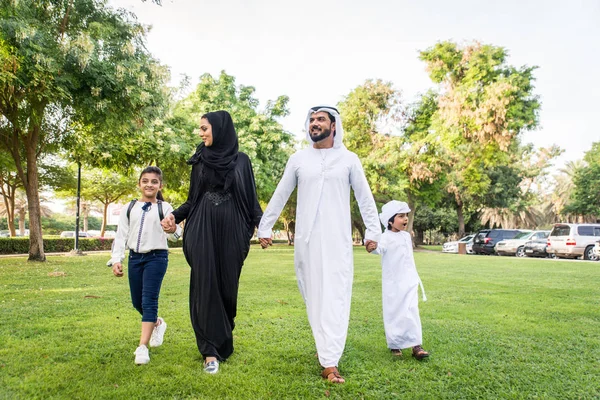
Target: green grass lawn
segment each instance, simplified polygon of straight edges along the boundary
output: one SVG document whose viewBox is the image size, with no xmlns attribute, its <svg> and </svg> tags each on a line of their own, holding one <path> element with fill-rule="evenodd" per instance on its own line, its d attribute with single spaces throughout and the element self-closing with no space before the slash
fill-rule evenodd
<svg viewBox="0 0 600 400">
<path fill-rule="evenodd" d="M 354 292 L 349 334 L 340 369 L 348 382 L 336 386 L 321 380 L 313 341 L 293 271 L 293 249 L 281 244 L 265 251 L 253 246 L 242 272 L 235 340 L 236 351 L 215 377 L 203 373 L 188 314 L 188 287 L 189 269 L 180 250 L 173 250 L 161 297 L 160 314 L 168 323 L 164 346 L 151 350 L 151 364 L 135 367 L 132 356 L 139 338 L 140 318 L 131 306 L 126 278 L 116 279 L 105 265 L 108 254 L 81 257 L 49 257 L 45 264 L 29 263 L 23 258 L 0 258 L 0 399 L 56 398 L 109 399 L 215 398 L 246 399 L 322 398 L 491 399 L 497 398 L 588 399 L 600 397 L 600 263 L 453 255 L 418 251 L 415 256 L 429 301 L 420 304 L 425 348 L 431 352 L 430 360 L 418 362 L 405 350 L 403 360 L 392 357 L 386 347 L 381 313 L 381 282 L 379 258 L 356 248 Z"/>
</svg>

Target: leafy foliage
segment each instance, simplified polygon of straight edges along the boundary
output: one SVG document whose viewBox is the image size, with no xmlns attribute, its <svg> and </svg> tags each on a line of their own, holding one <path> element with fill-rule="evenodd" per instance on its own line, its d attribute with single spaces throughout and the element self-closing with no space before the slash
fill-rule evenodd
<svg viewBox="0 0 600 400">
<path fill-rule="evenodd" d="M 258 110 L 259 102 L 254 96 L 255 88 L 251 86 L 236 85 L 234 77 L 226 74 L 223 70 L 217 79 L 208 74 L 202 75 L 199 83 L 190 94 L 175 104 L 170 116 L 163 121 L 154 121 L 155 144 L 153 148 L 157 164 L 163 168 L 170 198 L 184 199 L 187 194 L 190 168 L 185 162 L 194 151 L 200 141 L 197 135 L 202 115 L 212 111 L 225 110 L 231 114 L 238 135 L 240 150 L 246 153 L 252 161 L 259 200 L 268 201 L 283 173 L 288 157 L 292 153 L 294 145 L 294 136 L 285 131 L 277 119 L 288 114 L 287 104 L 288 96 L 280 96 L 274 101 L 269 101 L 263 110 Z"/>
<path fill-rule="evenodd" d="M 591 149 L 585 153 L 584 158 L 585 165 L 580 168 L 575 172 L 573 180 L 574 189 L 570 198 L 569 202 L 564 209 L 564 213 L 571 213 L 583 216 L 596 217 L 591 219 L 600 218 L 600 142 L 594 142 Z"/>
<path fill-rule="evenodd" d="M 98 165 L 122 166 L 133 160 L 137 152 L 128 150 L 123 144 L 123 138 L 134 136 L 144 127 L 147 116 L 160 112 L 167 94 L 164 85 L 169 73 L 147 51 L 144 44 L 147 29 L 135 21 L 135 16 L 123 10 L 115 11 L 107 7 L 106 3 L 93 0 L 74 0 L 66 2 L 57 0 L 2 2 L 0 9 L 0 144 L 12 156 L 19 176 L 27 192 L 31 226 L 30 259 L 44 261 L 39 208 L 39 181 L 38 160 L 42 155 L 62 147 L 75 159 Z"/>
<path fill-rule="evenodd" d="M 442 42 L 420 53 L 420 59 L 426 62 L 431 79 L 439 85 L 438 109 L 432 117 L 432 128 L 441 140 L 448 171 L 445 190 L 453 196 L 459 219 L 459 236 L 464 234 L 463 208 L 485 206 L 486 196 L 492 188 L 494 178 L 499 186 L 492 191 L 498 191 L 503 181 L 499 179 L 497 167 L 511 165 L 515 160 L 514 156 L 519 150 L 519 134 L 525 130 L 535 129 L 538 122 L 539 99 L 533 93 L 534 67 L 522 67 L 518 69 L 506 64 L 507 51 L 500 47 L 475 43 L 462 47 L 452 42 Z M 502 176 L 507 177 L 505 168 Z"/>
</svg>

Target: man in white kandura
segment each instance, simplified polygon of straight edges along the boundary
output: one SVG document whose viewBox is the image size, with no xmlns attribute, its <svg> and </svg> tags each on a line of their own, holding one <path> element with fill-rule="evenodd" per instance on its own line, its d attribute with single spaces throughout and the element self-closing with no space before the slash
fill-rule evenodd
<svg viewBox="0 0 600 400">
<path fill-rule="evenodd" d="M 322 377 L 334 383 L 345 382 L 337 369 L 346 341 L 350 311 L 353 276 L 353 254 L 350 203 L 350 187 L 352 187 L 366 228 L 365 245 L 379 240 L 381 233 L 377 209 L 360 161 L 356 154 L 346 149 L 342 142 L 343 130 L 339 113 L 334 107 L 318 106 L 309 110 L 306 122 L 307 139 L 312 145 L 293 154 L 288 161 L 284 174 L 275 191 L 261 220 L 258 231 L 258 237 L 263 248 L 271 244 L 272 229 L 293 190 L 298 186 L 295 240 L 295 266 L 299 289 L 305 302 L 309 321 L 315 341 L 320 364 L 323 368 Z"/>
</svg>

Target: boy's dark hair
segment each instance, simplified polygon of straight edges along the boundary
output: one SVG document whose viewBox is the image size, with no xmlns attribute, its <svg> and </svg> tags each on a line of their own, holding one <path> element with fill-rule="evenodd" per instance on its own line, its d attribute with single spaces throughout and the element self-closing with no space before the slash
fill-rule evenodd
<svg viewBox="0 0 600 400">
<path fill-rule="evenodd" d="M 163 176 L 162 171 L 159 167 L 155 166 L 148 166 L 142 170 L 139 177 L 138 182 L 140 181 L 142 176 L 147 173 L 153 173 L 157 175 L 161 184 L 163 183 Z M 164 201 L 164 198 L 160 189 L 157 194 L 157 200 Z"/>
<path fill-rule="evenodd" d="M 391 230 L 391 223 L 392 225 L 397 214 L 394 214 L 388 221 L 387 229 L 390 230 Z"/>
</svg>

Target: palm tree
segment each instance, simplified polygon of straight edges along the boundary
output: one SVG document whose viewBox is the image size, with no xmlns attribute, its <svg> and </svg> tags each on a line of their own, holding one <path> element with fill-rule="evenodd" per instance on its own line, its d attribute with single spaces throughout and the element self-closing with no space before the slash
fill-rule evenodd
<svg viewBox="0 0 600 400">
<path fill-rule="evenodd" d="M 581 159 L 576 161 L 570 161 L 566 162 L 565 167 L 559 170 L 560 175 L 555 175 L 555 185 L 552 197 L 552 202 L 554 205 L 554 211 L 557 216 L 563 215 L 567 222 L 577 222 L 579 218 L 578 216 L 569 214 L 563 214 L 562 210 L 568 202 L 574 189 L 574 185 L 573 180 L 577 171 L 585 165 Z"/>
<path fill-rule="evenodd" d="M 12 209 L 8 208 L 4 204 L 0 204 L 0 216 L 8 217 L 9 221 L 13 221 L 12 223 L 9 223 L 9 229 L 11 237 L 16 236 L 15 226 L 14 225 L 14 216 L 17 215 L 19 220 L 19 232 L 20 236 L 25 236 L 25 218 L 28 211 L 28 206 L 26 194 L 21 190 L 16 190 L 12 204 Z M 40 209 L 41 217 L 50 217 L 53 213 L 51 209 L 43 204 L 42 202 L 47 199 L 40 197 Z M 8 216 L 12 213 L 12 219 Z"/>
<path fill-rule="evenodd" d="M 518 228 L 535 229 L 541 225 L 541 221 L 542 219 L 539 211 L 534 207 L 526 206 L 516 211 L 506 208 L 485 208 L 481 210 L 480 215 L 481 221 L 484 225 L 487 224 L 491 227 L 495 227 L 509 229 L 520 229 Z"/>
</svg>

